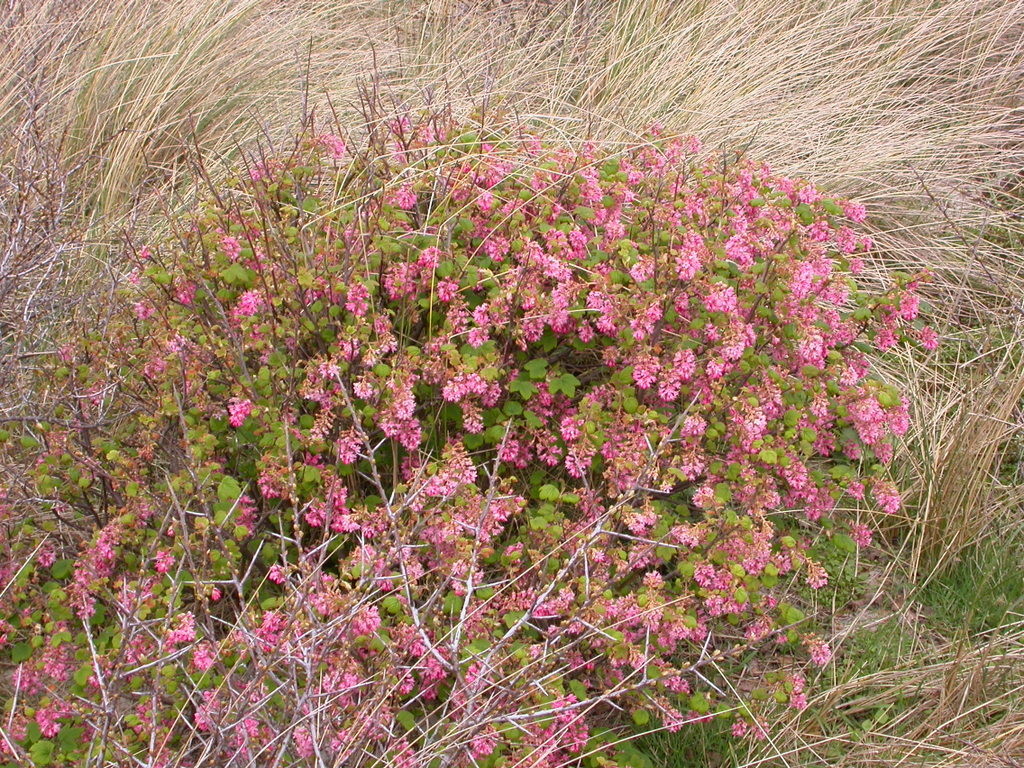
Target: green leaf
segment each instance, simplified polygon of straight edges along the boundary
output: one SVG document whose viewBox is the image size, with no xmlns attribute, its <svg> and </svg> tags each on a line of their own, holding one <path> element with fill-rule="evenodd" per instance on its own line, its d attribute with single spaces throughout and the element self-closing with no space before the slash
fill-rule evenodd
<svg viewBox="0 0 1024 768">
<path fill-rule="evenodd" d="M 632 711 L 632 719 L 637 726 L 644 726 L 650 721 L 650 715 L 648 711 L 641 709 Z"/>
<path fill-rule="evenodd" d="M 877 398 L 880 405 L 886 409 L 890 409 L 899 405 L 899 397 L 890 391 L 883 390 L 878 393 Z"/>
<path fill-rule="evenodd" d="M 780 612 L 784 622 L 787 625 L 800 623 L 805 617 L 805 613 L 790 604 L 780 604 Z"/>
<path fill-rule="evenodd" d="M 617 746 L 616 751 L 616 760 L 615 765 L 623 766 L 625 768 L 653 768 L 653 763 L 651 758 L 631 745 L 627 744 L 623 746 Z"/>
<path fill-rule="evenodd" d="M 586 686 L 578 680 L 569 680 L 568 686 L 570 690 L 576 697 L 578 701 L 583 701 L 588 698 Z"/>
<path fill-rule="evenodd" d="M 61 748 L 64 752 L 71 752 L 81 743 L 84 732 L 84 727 L 76 727 L 66 726 L 61 728 L 58 737 L 58 741 Z"/>
<path fill-rule="evenodd" d="M 452 592 L 448 592 L 445 596 L 442 605 L 443 612 L 449 615 L 453 615 L 458 613 L 462 610 L 464 602 L 464 597 Z"/>
<path fill-rule="evenodd" d="M 400 710 L 395 714 L 395 718 L 400 725 L 407 731 L 411 730 L 415 727 L 416 721 L 415 716 L 407 710 Z"/>
<path fill-rule="evenodd" d="M 523 415 L 528 427 L 532 429 L 540 429 L 543 425 L 543 421 L 531 410 L 526 410 Z"/>
<path fill-rule="evenodd" d="M 85 686 L 93 672 L 92 666 L 87 663 L 81 666 L 74 674 L 73 678 L 76 683 L 81 686 Z"/>
<path fill-rule="evenodd" d="M 762 449 L 759 454 L 759 459 L 766 464 L 773 465 L 777 464 L 778 458 L 776 451 L 772 449 Z"/>
<path fill-rule="evenodd" d="M 524 401 L 528 400 L 539 391 L 536 385 L 529 381 L 524 379 L 514 379 L 509 385 L 509 390 L 519 395 Z"/>
<path fill-rule="evenodd" d="M 41 740 L 33 744 L 29 750 L 34 765 L 39 766 L 45 766 L 51 764 L 55 746 L 54 742 L 47 740 Z"/>
<path fill-rule="evenodd" d="M 855 475 L 855 472 L 851 466 L 846 464 L 837 464 L 830 469 L 830 474 L 833 479 L 838 480 L 842 478 L 850 477 Z"/>
<path fill-rule="evenodd" d="M 241 489 L 239 484 L 235 478 L 231 476 L 225 476 L 221 481 L 218 486 L 217 492 L 219 500 L 227 502 L 233 502 L 241 496 Z"/>
<path fill-rule="evenodd" d="M 703 693 L 698 693 L 690 696 L 689 701 L 690 708 L 700 714 L 706 714 L 710 709 L 710 705 L 706 697 Z"/>
<path fill-rule="evenodd" d="M 832 541 L 835 547 L 839 550 L 851 554 L 856 552 L 857 548 L 856 542 L 848 535 L 843 533 L 835 533 L 832 537 Z"/>
<path fill-rule="evenodd" d="M 726 504 L 732 499 L 732 493 L 729 483 L 719 483 L 715 486 L 714 495 L 715 498 L 719 503 Z"/>
<path fill-rule="evenodd" d="M 560 493 L 559 489 L 555 486 L 550 484 L 545 484 L 540 487 L 538 492 L 540 500 L 549 501 L 554 501 L 559 499 Z"/>
<path fill-rule="evenodd" d="M 54 579 L 59 580 L 67 578 L 71 573 L 73 569 L 74 561 L 70 559 L 63 559 L 55 561 L 51 567 L 51 573 Z"/>
<path fill-rule="evenodd" d="M 523 407 L 520 403 L 513 400 L 509 400 L 504 403 L 502 410 L 506 415 L 511 416 L 518 415 L 523 412 Z"/>
<path fill-rule="evenodd" d="M 530 361 L 523 366 L 532 380 L 540 380 L 545 377 L 548 365 L 547 361 L 543 359 L 535 359 Z"/>
<path fill-rule="evenodd" d="M 237 263 L 233 263 L 220 273 L 221 278 L 229 285 L 243 287 L 248 287 L 253 282 L 254 274 L 252 271 Z"/>
<path fill-rule="evenodd" d="M 11 650 L 11 658 L 13 663 L 20 663 L 28 659 L 32 653 L 32 647 L 27 643 L 18 643 L 13 646 Z"/>
<path fill-rule="evenodd" d="M 319 483 L 321 479 L 321 474 L 319 468 L 308 464 L 303 467 L 302 474 L 302 481 L 306 483 L 315 484 Z"/>
<path fill-rule="evenodd" d="M 579 379 L 571 374 L 564 374 L 551 380 L 549 387 L 550 392 L 554 394 L 561 392 L 570 397 L 574 397 L 576 392 L 576 388 L 581 383 Z"/>
</svg>

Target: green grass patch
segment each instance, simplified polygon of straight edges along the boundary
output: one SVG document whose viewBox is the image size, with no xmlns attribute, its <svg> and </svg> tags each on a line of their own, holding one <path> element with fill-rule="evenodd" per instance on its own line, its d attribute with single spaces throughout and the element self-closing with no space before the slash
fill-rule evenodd
<svg viewBox="0 0 1024 768">
<path fill-rule="evenodd" d="M 730 732 L 730 720 L 714 719 L 708 722 L 688 724 L 673 734 L 664 730 L 655 731 L 645 734 L 634 743 L 635 749 L 649 759 L 653 768 L 724 768 L 742 763 L 748 748 L 744 741 L 733 738 Z"/>
<path fill-rule="evenodd" d="M 934 612 L 935 620 L 951 629 L 966 628 L 970 633 L 975 634 L 998 630 L 1024 619 L 1024 584 L 1020 564 L 1024 558 L 1024 529 L 1017 525 L 1007 531 L 997 532 L 967 547 L 955 562 L 943 574 L 926 585 L 918 594 L 919 601 Z"/>
</svg>

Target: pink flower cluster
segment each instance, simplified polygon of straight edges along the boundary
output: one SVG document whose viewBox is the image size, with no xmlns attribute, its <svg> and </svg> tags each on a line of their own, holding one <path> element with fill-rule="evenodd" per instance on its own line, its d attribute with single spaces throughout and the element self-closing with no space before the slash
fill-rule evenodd
<svg viewBox="0 0 1024 768">
<path fill-rule="evenodd" d="M 240 428 L 252 412 L 254 407 L 253 403 L 249 399 L 233 398 L 228 403 L 229 423 L 232 428 Z"/>
</svg>

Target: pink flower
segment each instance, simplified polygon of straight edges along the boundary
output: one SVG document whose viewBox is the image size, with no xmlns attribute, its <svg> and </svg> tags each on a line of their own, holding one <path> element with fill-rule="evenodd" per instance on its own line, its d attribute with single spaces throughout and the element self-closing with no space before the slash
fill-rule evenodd
<svg viewBox="0 0 1024 768">
<path fill-rule="evenodd" d="M 735 311 L 738 305 L 738 300 L 734 289 L 730 286 L 726 285 L 722 285 L 715 290 L 709 295 L 705 297 L 704 304 L 708 311 L 731 313 Z"/>
<path fill-rule="evenodd" d="M 906 293 L 901 299 L 898 313 L 901 318 L 908 321 L 912 321 L 917 318 L 919 311 L 919 305 L 920 301 L 918 295 L 911 293 Z"/>
<path fill-rule="evenodd" d="M 37 723 L 43 736 L 50 738 L 56 736 L 60 729 L 60 724 L 58 721 L 60 714 L 52 709 L 47 707 L 37 709 L 35 717 Z"/>
<path fill-rule="evenodd" d="M 319 142 L 324 146 L 335 160 L 340 159 L 345 156 L 347 150 L 345 142 L 338 136 L 331 134 L 322 134 L 319 138 Z"/>
<path fill-rule="evenodd" d="M 436 289 L 439 300 L 445 303 L 451 302 L 459 290 L 459 282 L 449 279 L 443 279 L 437 283 Z"/>
<path fill-rule="evenodd" d="M 888 514 L 895 514 L 901 507 L 901 499 L 899 494 L 891 483 L 884 481 L 877 481 L 872 488 L 872 494 L 881 509 Z"/>
<path fill-rule="evenodd" d="M 193 303 L 197 287 L 194 283 L 188 282 L 178 287 L 176 293 L 176 300 L 184 305 L 189 306 Z"/>
<path fill-rule="evenodd" d="M 193 664 L 198 670 L 203 671 L 210 669 L 216 661 L 217 657 L 216 650 L 212 644 L 208 642 L 202 642 L 193 649 Z"/>
<path fill-rule="evenodd" d="M 871 544 L 872 536 L 872 532 L 870 528 L 863 524 L 856 524 L 852 526 L 851 532 L 851 536 L 858 545 L 858 546 L 865 547 Z"/>
<path fill-rule="evenodd" d="M 48 543 L 42 547 L 36 557 L 38 565 L 45 568 L 51 567 L 56 560 L 56 554 L 52 545 Z"/>
<path fill-rule="evenodd" d="M 260 648 L 265 652 L 269 652 L 271 649 L 280 644 L 282 634 L 288 627 L 288 619 L 278 611 L 269 611 L 264 613 L 260 624 L 255 633 L 260 642 Z"/>
<path fill-rule="evenodd" d="M 168 645 L 174 646 L 192 642 L 196 636 L 194 621 L 194 615 L 190 612 L 178 615 L 175 623 L 175 627 L 168 634 L 166 640 Z"/>
<path fill-rule="evenodd" d="M 430 273 L 439 266 L 443 254 L 437 247 L 429 246 L 420 253 L 417 259 L 417 265 L 422 269 Z"/>
<path fill-rule="evenodd" d="M 633 376 L 634 381 L 640 389 L 648 389 L 656 383 L 661 367 L 657 359 L 649 356 L 639 361 L 634 365 Z"/>
<path fill-rule="evenodd" d="M 377 606 L 371 605 L 363 609 L 352 621 L 352 630 L 355 635 L 371 635 L 375 633 L 381 624 L 381 618 Z"/>
<path fill-rule="evenodd" d="M 394 191 L 390 199 L 391 203 L 404 210 L 410 210 L 417 204 L 417 196 L 411 184 L 406 184 Z"/>
<path fill-rule="evenodd" d="M 281 584 L 285 582 L 287 577 L 285 571 L 279 564 L 276 564 L 271 567 L 268 573 L 267 578 L 274 583 Z"/>
<path fill-rule="evenodd" d="M 939 347 L 939 336 L 931 326 L 925 326 L 918 331 L 918 338 L 923 347 L 929 351 L 933 351 Z"/>
<path fill-rule="evenodd" d="M 172 552 L 168 550 L 161 550 L 156 554 L 154 569 L 159 573 L 164 574 L 170 571 L 175 562 L 175 558 Z"/>
<path fill-rule="evenodd" d="M 858 239 L 855 233 L 848 227 L 842 226 L 836 233 L 835 238 L 837 247 L 843 254 L 851 254 L 857 249 Z"/>
<path fill-rule="evenodd" d="M 819 564 L 812 561 L 807 561 L 807 583 L 813 589 L 820 589 L 828 584 L 828 575 L 825 569 Z"/>
<path fill-rule="evenodd" d="M 818 666 L 825 666 L 832 659 L 832 651 L 827 643 L 817 638 L 812 638 L 806 643 L 811 656 L 811 660 Z"/>
<path fill-rule="evenodd" d="M 370 295 L 368 290 L 364 284 L 357 282 L 350 287 L 346 299 L 345 308 L 358 317 L 362 317 L 366 314 L 368 307 L 368 302 Z"/>
<path fill-rule="evenodd" d="M 256 315 L 259 310 L 264 306 L 265 301 L 262 295 L 256 290 L 250 290 L 245 292 L 241 295 L 232 311 L 232 316 L 237 319 L 243 317 L 250 317 Z"/>
<path fill-rule="evenodd" d="M 241 244 L 235 237 L 229 236 L 224 236 L 221 240 L 221 246 L 225 254 L 231 261 L 235 261 L 239 258 L 241 251 Z"/>
<path fill-rule="evenodd" d="M 863 223 L 866 219 L 866 210 L 865 206 L 847 201 L 842 207 L 846 216 L 857 224 Z"/>
<path fill-rule="evenodd" d="M 247 399 L 231 398 L 228 405 L 229 419 L 230 426 L 234 428 L 238 428 L 242 426 L 251 413 L 254 407 L 251 401 Z"/>
</svg>

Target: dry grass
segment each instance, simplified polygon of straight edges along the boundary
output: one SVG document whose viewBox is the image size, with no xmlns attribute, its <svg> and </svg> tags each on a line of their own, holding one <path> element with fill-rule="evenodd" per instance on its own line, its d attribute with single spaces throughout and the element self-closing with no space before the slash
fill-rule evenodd
<svg viewBox="0 0 1024 768">
<path fill-rule="evenodd" d="M 903 360 L 904 369 L 892 375 L 905 381 L 915 410 L 912 432 L 905 440 L 902 465 L 911 513 L 904 523 L 914 530 L 912 550 L 907 561 L 908 578 L 922 585 L 937 574 L 964 548 L 985 534 L 995 521 L 1020 517 L 1024 488 L 1018 476 L 999 476 L 1010 451 L 1017 451 L 1022 431 L 1022 399 L 1024 395 L 1024 325 L 1020 321 L 974 334 L 960 333 L 951 337 L 943 351 L 924 361 Z"/>
<path fill-rule="evenodd" d="M 714 146 L 746 146 L 788 173 L 803 174 L 868 204 L 872 214 L 891 223 L 906 214 L 935 208 L 927 193 L 939 197 L 957 219 L 981 220 L 994 215 L 978 197 L 979 190 L 1021 167 L 1022 111 L 1018 81 L 1024 70 L 1024 2 L 982 0 L 873 2 L 869 0 L 710 2 L 681 3 L 653 0 L 642 2 L 487 3 L 433 2 L 427 24 L 409 33 L 411 78 L 450 83 L 457 94 L 498 93 L 526 114 L 558 122 L 567 133 L 622 139 L 657 119 L 673 130 L 692 131 Z M 914 246 L 903 254 L 934 263 L 936 255 L 961 246 L 933 242 L 922 221 L 904 220 L 891 242 Z M 1016 274 L 1018 264 L 1003 264 Z"/>
<path fill-rule="evenodd" d="M 301 120 L 304 96 L 311 82 L 335 79 L 340 72 L 366 72 L 370 65 L 370 42 L 378 33 L 379 22 L 368 13 L 369 3 L 345 2 L 346 25 L 330 25 L 335 4 L 305 1 L 285 3 L 262 0 L 196 2 L 19 0 L 6 12 L 7 44 L 0 53 L 3 88 L 0 92 L 0 125 L 41 125 L 70 169 L 84 163 L 89 188 L 83 196 L 87 216 L 126 215 L 142 192 L 179 173 L 186 148 L 194 145 L 211 157 L 229 155 L 261 133 L 272 139 L 286 135 Z"/>
<path fill-rule="evenodd" d="M 807 712 L 776 729 L 776 742 L 748 760 L 747 766 L 767 765 L 893 766 L 978 766 L 983 768 L 1015 765 L 1004 760 L 1024 757 L 1024 668 L 1024 628 L 975 645 L 962 638 L 943 643 L 923 642 L 886 669 L 853 676 L 826 689 L 811 701 Z"/>
<path fill-rule="evenodd" d="M 53 349 L 74 310 L 114 280 L 122 231 L 131 226 L 144 238 L 152 211 L 188 187 L 190 153 L 200 149 L 212 167 L 225 167 L 247 150 L 285 138 L 311 109 L 349 114 L 359 82 L 374 79 L 395 105 L 448 102 L 461 111 L 479 105 L 544 124 L 571 140 L 625 141 L 655 120 L 671 131 L 694 132 L 712 146 L 743 147 L 782 171 L 806 177 L 867 205 L 882 265 L 928 266 L 937 276 L 930 290 L 933 319 L 951 340 L 944 351 L 921 360 L 891 360 L 878 369 L 910 393 L 917 419 L 896 464 L 914 505 L 899 531 L 903 556 L 897 575 L 917 585 L 938 577 L 964 548 L 991 534 L 993 520 L 1024 525 L 1021 475 L 999 471 L 1012 445 L 1019 444 L 1024 386 L 1024 224 L 1019 203 L 1000 195 L 1019 182 L 1024 165 L 1024 0 L 423 0 L 414 3 L 359 0 L 7 0 L 0 10 L 0 359 L 0 412 L 15 413 L 33 394 L 15 387 L 19 372 L 36 354 Z M 779 730 L 786 745 L 766 757 L 783 765 L 986 765 L 1014 765 L 1024 752 L 1020 628 L 995 638 L 923 639 L 889 668 L 839 681 L 811 705 L 821 719 L 803 718 Z M 901 696 L 901 712 L 853 739 L 840 725 L 863 710 L 878 713 Z"/>
</svg>

